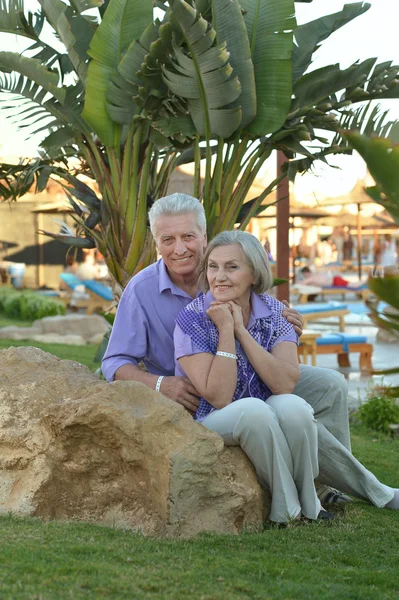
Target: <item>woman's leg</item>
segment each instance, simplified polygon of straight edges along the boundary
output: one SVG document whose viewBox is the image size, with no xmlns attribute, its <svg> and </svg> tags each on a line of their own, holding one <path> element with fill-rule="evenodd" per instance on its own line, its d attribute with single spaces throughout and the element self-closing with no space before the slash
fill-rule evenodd
<svg viewBox="0 0 399 600">
<path fill-rule="evenodd" d="M 273 408 L 277 416 L 280 427 L 287 441 L 293 461 L 293 474 L 303 514 L 307 517 L 313 519 L 320 513 L 321 505 L 316 493 L 314 481 L 318 474 L 318 445 L 317 426 L 312 407 L 303 399 L 293 394 L 272 395 L 266 403 Z"/>
<path fill-rule="evenodd" d="M 226 445 L 239 445 L 248 456 L 255 468 L 260 483 L 271 493 L 272 499 L 269 518 L 276 522 L 285 522 L 296 517 L 302 511 L 293 477 L 293 466 L 291 454 L 286 440 L 273 409 L 260 399 L 254 398 L 245 398 L 236 401 L 221 409 L 213 412 L 201 422 L 205 427 L 218 433 L 222 436 Z"/>
</svg>

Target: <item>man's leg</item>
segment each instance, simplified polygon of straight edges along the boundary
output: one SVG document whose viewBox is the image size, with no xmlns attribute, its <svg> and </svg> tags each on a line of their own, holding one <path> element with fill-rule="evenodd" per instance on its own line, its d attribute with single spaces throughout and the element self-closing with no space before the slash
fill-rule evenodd
<svg viewBox="0 0 399 600">
<path fill-rule="evenodd" d="M 347 384 L 343 375 L 334 370 L 301 365 L 301 375 L 300 380 L 292 393 L 305 399 L 312 407 L 314 411 L 315 418 L 326 427 L 337 440 L 346 448 L 351 451 L 348 406 L 348 393 Z"/>
<path fill-rule="evenodd" d="M 304 398 L 312 407 L 319 425 L 322 424 L 334 437 L 337 446 L 342 444 L 347 450 L 351 451 L 349 423 L 348 406 L 347 400 L 348 394 L 347 384 L 342 374 L 330 369 L 325 369 L 301 365 L 301 377 L 293 393 Z M 326 504 L 351 501 L 349 497 L 332 489 L 325 484 L 321 484 L 319 477 L 316 481 L 316 489 L 321 502 Z M 323 431 L 320 438 L 323 438 Z"/>
<path fill-rule="evenodd" d="M 338 489 L 362 499 L 367 500 L 379 507 L 385 506 L 392 498 L 394 494 L 393 489 L 379 482 L 374 475 L 359 463 L 351 453 L 348 411 L 347 404 L 347 385 L 342 375 L 333 370 L 323 369 L 301 365 L 301 378 L 295 389 L 294 393 L 302 396 L 313 407 L 315 416 L 318 421 L 319 467 L 318 482 Z M 317 487 L 319 496 L 323 501 L 326 495 L 326 490 Z"/>
<path fill-rule="evenodd" d="M 336 439 L 326 428 L 321 422 L 318 422 L 319 462 L 319 475 L 318 480 L 322 483 L 331 485 L 342 491 L 364 500 L 367 500 L 379 508 L 383 507 L 393 499 L 395 490 L 379 482 L 375 476 L 369 471 L 341 444 Z M 396 504 L 390 508 L 397 508 Z"/>
</svg>

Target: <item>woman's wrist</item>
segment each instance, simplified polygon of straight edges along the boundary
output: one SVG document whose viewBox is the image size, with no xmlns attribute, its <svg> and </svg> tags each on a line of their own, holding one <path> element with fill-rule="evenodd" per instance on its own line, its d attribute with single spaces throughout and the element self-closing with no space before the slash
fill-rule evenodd
<svg viewBox="0 0 399 600">
<path fill-rule="evenodd" d="M 230 332 L 234 338 L 234 323 L 224 323 L 219 325 L 218 324 L 217 328 L 219 332 L 219 336 L 221 334 L 227 334 L 227 336 Z"/>
<path fill-rule="evenodd" d="M 236 338 L 239 340 L 247 333 L 248 333 L 248 331 L 243 324 L 242 325 L 236 328 L 235 327 L 234 333 Z"/>
</svg>

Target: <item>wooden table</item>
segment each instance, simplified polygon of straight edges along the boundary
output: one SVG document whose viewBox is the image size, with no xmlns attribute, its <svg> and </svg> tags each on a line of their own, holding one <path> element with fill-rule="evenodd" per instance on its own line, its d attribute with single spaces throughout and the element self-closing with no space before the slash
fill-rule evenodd
<svg viewBox="0 0 399 600">
<path fill-rule="evenodd" d="M 322 334 L 318 332 L 310 330 L 305 329 L 302 334 L 300 338 L 300 345 L 298 349 L 299 353 L 303 356 L 303 363 L 307 365 L 307 359 L 309 353 L 311 357 L 311 362 L 312 366 L 316 366 L 317 347 L 316 340 L 322 336 Z"/>
</svg>

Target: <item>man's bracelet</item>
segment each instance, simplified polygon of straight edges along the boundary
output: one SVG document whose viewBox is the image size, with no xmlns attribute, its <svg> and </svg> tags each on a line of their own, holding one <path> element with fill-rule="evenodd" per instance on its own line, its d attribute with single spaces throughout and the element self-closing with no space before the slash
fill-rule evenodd
<svg viewBox="0 0 399 600">
<path fill-rule="evenodd" d="M 161 383 L 164 377 L 163 375 L 162 375 L 158 377 L 158 379 L 156 383 L 155 390 L 156 392 L 160 392 L 160 389 Z"/>
<path fill-rule="evenodd" d="M 230 353 L 221 351 L 217 351 L 216 354 L 216 356 L 220 356 L 230 358 L 236 360 L 237 360 L 237 355 L 235 354 Z"/>
</svg>

